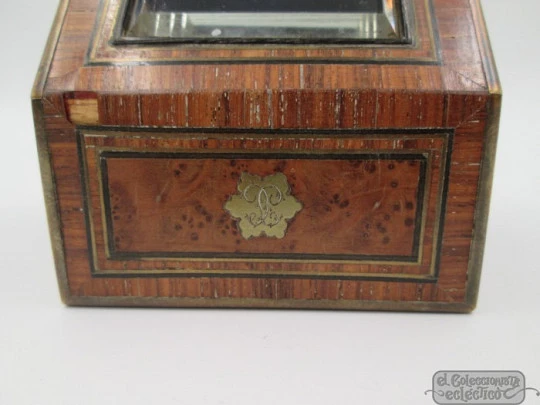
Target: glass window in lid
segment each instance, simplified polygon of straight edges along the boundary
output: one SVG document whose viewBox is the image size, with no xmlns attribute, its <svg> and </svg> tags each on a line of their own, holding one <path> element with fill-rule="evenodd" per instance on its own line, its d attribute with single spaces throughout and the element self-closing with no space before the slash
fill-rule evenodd
<svg viewBox="0 0 540 405">
<path fill-rule="evenodd" d="M 217 43 L 368 43 L 407 43 L 407 38 L 403 4 L 406 0 L 125 0 L 125 13 L 120 23 L 116 43 L 164 43 L 168 42 Z"/>
</svg>

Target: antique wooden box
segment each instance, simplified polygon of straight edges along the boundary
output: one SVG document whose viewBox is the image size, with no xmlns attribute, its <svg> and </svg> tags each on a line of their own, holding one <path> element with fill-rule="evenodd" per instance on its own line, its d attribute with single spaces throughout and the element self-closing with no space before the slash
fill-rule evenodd
<svg viewBox="0 0 540 405">
<path fill-rule="evenodd" d="M 477 302 L 501 101 L 500 88 L 478 0 L 271 1 L 241 0 L 62 0 L 34 87 L 33 103 L 40 160 L 57 273 L 63 302 L 70 305 L 359 309 L 470 312 Z"/>
</svg>

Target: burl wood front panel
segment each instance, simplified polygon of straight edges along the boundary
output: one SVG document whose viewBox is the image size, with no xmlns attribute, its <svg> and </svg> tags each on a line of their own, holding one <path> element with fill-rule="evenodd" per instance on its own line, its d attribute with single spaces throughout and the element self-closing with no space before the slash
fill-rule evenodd
<svg viewBox="0 0 540 405">
<path fill-rule="evenodd" d="M 448 171 L 453 133 L 449 131 L 342 131 L 331 133 L 275 133 L 264 131 L 254 133 L 156 132 L 117 132 L 88 129 L 79 131 L 79 144 L 85 188 L 89 246 L 92 258 L 92 272 L 95 277 L 143 276 L 162 277 L 189 276 L 309 278 L 338 279 L 372 279 L 435 282 L 438 276 L 440 243 L 443 230 Z M 283 238 L 261 236 L 246 238 L 239 229 L 238 222 L 224 206 L 238 191 L 238 185 L 243 172 L 263 178 L 279 173 L 286 177 L 292 195 L 301 205 L 301 210 L 289 220 Z"/>
</svg>

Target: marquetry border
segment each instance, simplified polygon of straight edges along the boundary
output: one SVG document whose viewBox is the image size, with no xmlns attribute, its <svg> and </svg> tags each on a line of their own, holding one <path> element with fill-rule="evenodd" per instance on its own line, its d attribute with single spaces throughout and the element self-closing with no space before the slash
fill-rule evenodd
<svg viewBox="0 0 540 405">
<path fill-rule="evenodd" d="M 375 281 L 436 282 L 439 274 L 440 250 L 444 228 L 444 222 L 454 130 L 450 129 L 423 129 L 351 130 L 286 131 L 280 130 L 243 130 L 173 129 L 169 130 L 141 128 L 101 128 L 79 127 L 78 134 L 79 160 L 84 193 L 88 245 L 93 277 L 125 277 L 129 276 L 144 277 L 249 277 L 361 280 L 365 279 Z M 437 196 L 432 255 L 430 261 L 430 273 L 417 275 L 388 273 L 330 273 L 326 274 L 286 271 L 272 273 L 261 271 L 250 272 L 229 270 L 217 271 L 180 269 L 160 270 L 111 270 L 98 268 L 97 248 L 94 235 L 93 208 L 90 201 L 88 164 L 85 149 L 85 136 L 107 136 L 140 137 L 145 135 L 153 138 L 187 136 L 191 138 L 199 136 L 203 139 L 210 134 L 220 135 L 226 139 L 237 137 L 271 135 L 273 140 L 278 137 L 290 139 L 305 138 L 308 133 L 310 138 L 317 138 L 333 136 L 345 139 L 362 137 L 366 140 L 398 135 L 413 139 L 437 136 L 443 140 Z M 196 262 L 248 262 L 265 263 L 280 262 L 293 263 L 403 265 L 419 265 L 423 259 L 423 242 L 428 204 L 426 200 L 431 193 L 425 189 L 431 186 L 424 180 L 421 212 L 416 214 L 421 218 L 420 223 L 417 261 L 390 261 L 380 258 L 367 257 L 363 259 L 344 257 L 340 260 L 309 257 L 292 259 L 288 257 L 275 258 L 265 257 L 253 258 L 243 254 L 229 258 L 223 257 L 171 257 L 165 253 L 116 257 L 110 249 L 110 221 L 107 221 L 106 184 L 103 173 L 102 155 L 111 153 L 148 154 L 164 154 L 179 153 L 203 156 L 209 151 L 177 150 L 146 150 L 108 147 L 96 149 L 97 178 L 100 185 L 100 212 L 106 215 L 100 219 L 104 229 L 105 253 L 107 260 L 156 260 Z M 321 159 L 328 159 L 330 155 L 347 154 L 351 156 L 381 154 L 408 155 L 413 154 L 426 157 L 426 166 L 425 179 L 431 178 L 431 151 L 413 150 L 400 151 L 337 151 L 329 150 L 319 154 Z M 276 155 L 267 151 L 251 150 L 241 152 L 256 155 L 259 159 L 269 154 Z M 230 156 L 238 151 L 231 150 L 224 153 Z M 289 155 L 298 154 L 298 151 L 290 151 Z M 216 156 L 220 152 L 209 152 Z M 284 150 L 280 154 L 287 154 Z"/>
<path fill-rule="evenodd" d="M 122 0 L 103 0 L 100 6 L 85 62 L 85 66 L 148 65 L 201 64 L 297 64 L 305 63 L 316 64 L 392 64 L 415 65 L 441 65 L 441 60 L 439 35 L 432 0 L 403 0 L 403 11 L 408 39 L 406 43 L 388 44 L 319 44 L 301 45 L 281 44 L 182 44 L 174 43 L 154 44 L 125 44 L 114 41 L 118 34 L 119 21 L 124 18 L 126 2 Z M 172 48 L 178 55 L 168 56 Z"/>
</svg>

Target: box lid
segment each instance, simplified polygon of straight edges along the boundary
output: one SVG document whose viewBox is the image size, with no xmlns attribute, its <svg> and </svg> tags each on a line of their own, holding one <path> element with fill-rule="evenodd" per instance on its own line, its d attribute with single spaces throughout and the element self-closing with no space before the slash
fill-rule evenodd
<svg viewBox="0 0 540 405">
<path fill-rule="evenodd" d="M 81 124 L 124 125 L 279 127 L 310 127 L 314 122 L 292 120 L 280 113 L 298 115 L 306 109 L 317 110 L 317 99 L 320 103 L 319 114 L 333 108 L 336 116 L 350 115 L 350 121 L 359 121 L 352 126 L 382 126 L 375 120 L 360 120 L 355 117 L 380 108 L 393 109 L 397 103 L 412 100 L 408 126 L 415 126 L 420 122 L 415 119 L 413 104 L 433 103 L 432 97 L 455 93 L 487 96 L 501 93 L 482 14 L 478 0 L 403 0 L 398 2 L 405 24 L 401 36 L 393 43 L 365 40 L 361 43 L 309 43 L 257 43 L 241 44 L 224 41 L 216 43 L 173 43 L 161 39 L 148 44 L 119 40 L 131 2 L 119 0 L 64 0 L 61 4 L 42 67 L 34 91 L 34 98 L 49 97 L 64 108 L 72 121 Z M 156 107 L 172 103 L 177 107 L 168 109 L 168 118 L 144 121 L 143 105 Z M 361 109 L 347 111 L 341 105 L 349 105 L 347 97 Z M 438 118 L 431 124 L 422 116 L 422 123 L 432 125 L 439 120 L 440 108 L 431 112 Z M 341 120 L 329 118 L 328 126 L 342 125 Z M 123 114 L 117 114 L 119 108 L 125 110 Z"/>
</svg>

